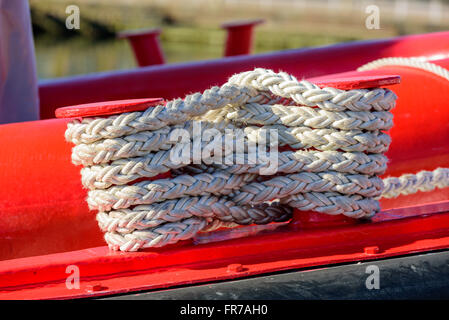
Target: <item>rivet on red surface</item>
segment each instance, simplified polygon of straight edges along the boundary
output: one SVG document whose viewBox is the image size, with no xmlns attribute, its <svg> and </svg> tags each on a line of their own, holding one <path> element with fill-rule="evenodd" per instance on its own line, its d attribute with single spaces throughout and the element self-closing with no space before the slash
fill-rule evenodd
<svg viewBox="0 0 449 320">
<path fill-rule="evenodd" d="M 103 291 L 108 289 L 108 287 L 104 286 L 103 286 L 100 284 L 93 284 L 95 285 L 90 284 L 92 285 L 87 285 L 86 287 L 86 291 L 89 292 L 94 292 Z"/>
<path fill-rule="evenodd" d="M 373 255 L 379 253 L 379 247 L 377 246 L 371 246 L 369 247 L 365 247 L 364 249 L 364 253 L 368 255 Z"/>
<path fill-rule="evenodd" d="M 241 272 L 245 270 L 246 269 L 242 266 L 244 265 L 238 264 L 229 264 L 227 268 L 227 272 Z"/>
</svg>

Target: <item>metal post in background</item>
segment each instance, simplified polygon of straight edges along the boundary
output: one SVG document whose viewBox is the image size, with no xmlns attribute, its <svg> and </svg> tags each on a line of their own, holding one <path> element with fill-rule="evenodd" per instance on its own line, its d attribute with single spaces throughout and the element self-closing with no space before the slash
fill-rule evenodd
<svg viewBox="0 0 449 320">
<path fill-rule="evenodd" d="M 222 27 L 227 30 L 227 35 L 225 47 L 225 56 L 232 56 L 250 54 L 252 49 L 253 41 L 253 33 L 254 26 L 263 23 L 264 21 L 262 18 L 257 20 L 241 21 L 237 21 L 223 24 Z"/>
<path fill-rule="evenodd" d="M 149 29 L 147 30 L 128 31 L 119 33 L 119 38 L 124 38 L 128 39 L 132 47 L 139 66 L 142 67 L 151 65 L 164 64 L 165 62 L 164 56 L 160 45 L 159 38 L 161 31 L 160 29 Z"/>
<path fill-rule="evenodd" d="M 39 104 L 37 78 L 33 37 L 32 33 L 29 4 L 27 0 L 0 0 L 0 124 L 7 123 L 35 120 L 39 120 Z"/>
</svg>

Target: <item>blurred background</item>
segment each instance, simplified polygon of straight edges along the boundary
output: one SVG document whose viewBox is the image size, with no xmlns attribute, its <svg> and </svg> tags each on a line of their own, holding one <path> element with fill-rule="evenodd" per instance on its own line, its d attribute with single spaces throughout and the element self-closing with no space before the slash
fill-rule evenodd
<svg viewBox="0 0 449 320">
<path fill-rule="evenodd" d="M 162 47 L 167 63 L 218 58 L 223 56 L 226 33 L 220 26 L 224 22 L 246 19 L 263 18 L 266 22 L 255 29 L 254 53 L 312 46 L 316 46 L 356 40 L 382 38 L 408 34 L 449 30 L 449 0 L 390 0 L 386 1 L 342 0 L 142 0 L 29 0 L 30 4 L 37 61 L 38 78 L 43 79 L 102 71 L 133 68 L 137 66 L 132 50 L 127 41 L 116 37 L 119 31 L 157 27 L 163 29 L 160 36 Z M 80 10 L 80 30 L 69 30 L 64 26 L 67 17 L 66 8 L 70 5 L 77 5 Z M 365 20 L 369 14 L 365 12 L 366 7 L 374 4 L 380 8 L 380 29 L 366 29 Z"/>
</svg>

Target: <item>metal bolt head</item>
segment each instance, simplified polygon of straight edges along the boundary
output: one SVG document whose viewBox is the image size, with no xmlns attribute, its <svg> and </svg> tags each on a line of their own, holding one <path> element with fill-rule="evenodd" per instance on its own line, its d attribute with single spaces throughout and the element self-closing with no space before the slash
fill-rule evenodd
<svg viewBox="0 0 449 320">
<path fill-rule="evenodd" d="M 240 272 L 244 271 L 244 267 L 240 264 L 229 264 L 227 268 L 227 272 Z"/>
<path fill-rule="evenodd" d="M 102 291 L 107 289 L 107 287 L 103 286 L 100 284 L 91 284 L 86 286 L 86 291 L 89 292 L 95 292 Z"/>
<path fill-rule="evenodd" d="M 379 247 L 377 246 L 371 246 L 369 247 L 365 247 L 364 249 L 364 253 L 368 255 L 371 255 L 379 253 Z"/>
</svg>

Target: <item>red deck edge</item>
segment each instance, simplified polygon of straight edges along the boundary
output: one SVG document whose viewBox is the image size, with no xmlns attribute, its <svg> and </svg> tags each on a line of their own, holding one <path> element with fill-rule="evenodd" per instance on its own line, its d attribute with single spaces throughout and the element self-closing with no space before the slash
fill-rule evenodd
<svg viewBox="0 0 449 320">
<path fill-rule="evenodd" d="M 362 74 L 358 76 L 346 76 L 334 77 L 330 79 L 320 77 L 307 79 L 322 88 L 327 87 L 331 87 L 342 90 L 364 89 L 378 87 L 382 87 L 401 83 L 400 82 L 402 78 L 398 75 L 368 75 Z"/>
<path fill-rule="evenodd" d="M 144 99 L 136 99 L 120 100 L 103 102 L 84 104 L 83 105 L 69 106 L 56 109 L 55 114 L 56 118 L 88 117 L 118 114 L 139 111 L 143 111 L 150 107 L 165 103 L 163 98 L 146 98 Z"/>
<path fill-rule="evenodd" d="M 240 278 L 254 275 L 315 266 L 376 259 L 432 250 L 449 248 L 449 201 L 429 205 L 407 208 L 407 215 L 414 211 L 417 216 L 405 217 L 400 219 L 361 224 L 356 229 L 352 226 L 299 231 L 286 225 L 275 231 L 244 238 L 193 246 L 172 247 L 165 249 L 132 253 L 112 252 L 106 247 L 99 247 L 77 251 L 11 260 L 0 262 L 0 299 L 58 299 L 81 298 L 164 288 L 182 285 Z M 80 269 L 80 289 L 67 289 L 65 282 L 70 273 L 66 273 L 67 266 L 75 265 Z M 229 270 L 228 265 L 237 263 L 242 265 L 241 271 Z M 378 247 L 377 253 L 373 253 L 372 247 Z M 396 209 L 392 214 L 401 214 Z"/>
</svg>

